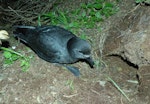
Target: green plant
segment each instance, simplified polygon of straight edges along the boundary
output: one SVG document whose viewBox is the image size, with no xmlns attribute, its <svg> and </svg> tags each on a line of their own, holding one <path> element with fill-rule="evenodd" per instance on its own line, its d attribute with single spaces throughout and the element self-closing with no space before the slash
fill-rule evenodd
<svg viewBox="0 0 150 104">
<path fill-rule="evenodd" d="M 107 18 L 112 15 L 116 13 L 118 10 L 117 5 L 116 7 L 115 3 L 107 2 L 104 0 L 96 0 L 93 2 L 85 4 L 87 3 L 85 3 L 81 4 L 81 5 L 80 9 L 79 9 L 72 11 L 72 13 L 74 20 L 77 20 L 80 24 L 81 27 L 92 28 L 93 28 L 97 25 L 94 25 L 98 22 L 100 22 L 104 20 L 104 18 Z"/>
<path fill-rule="evenodd" d="M 3 55 L 5 59 L 4 58 L 4 63 L 5 65 L 9 65 L 14 63 L 14 61 L 19 60 L 20 60 L 21 64 L 20 62 L 20 67 L 23 69 L 21 70 L 25 72 L 26 71 L 27 71 L 30 66 L 30 60 L 32 57 L 25 56 L 8 48 L 0 47 L 0 49 L 4 51 L 3 54 Z"/>
<path fill-rule="evenodd" d="M 56 11 L 49 12 L 47 13 L 41 14 L 41 17 L 45 20 L 49 19 L 51 25 L 62 25 L 67 29 L 78 28 L 76 29 L 85 27 L 88 28 L 94 28 L 96 23 L 104 20 L 104 18 L 106 18 L 116 13 L 118 10 L 117 6 L 112 2 L 107 2 L 104 0 L 96 0 L 91 3 L 84 4 L 86 3 L 81 4 L 79 8 L 74 10 L 68 11 L 69 10 L 63 11 L 59 11 L 61 10 L 56 9 Z"/>
<path fill-rule="evenodd" d="M 38 15 L 38 26 L 41 26 L 41 15 Z"/>
<path fill-rule="evenodd" d="M 136 0 L 134 1 L 138 4 L 144 4 L 142 3 L 150 4 L 150 0 Z"/>
<path fill-rule="evenodd" d="M 69 86 L 70 89 L 73 90 L 74 90 L 73 80 L 67 80 L 66 85 Z"/>
<path fill-rule="evenodd" d="M 80 38 L 86 40 L 88 39 L 87 35 L 83 33 L 83 34 L 80 35 Z"/>
<path fill-rule="evenodd" d="M 53 12 L 49 12 L 47 13 L 41 14 L 41 18 L 45 20 L 49 19 L 50 23 L 50 24 L 55 25 L 59 24 L 62 25 L 68 25 L 68 21 L 70 20 L 68 20 L 66 12 L 63 12 L 59 10 L 57 10 Z"/>
</svg>

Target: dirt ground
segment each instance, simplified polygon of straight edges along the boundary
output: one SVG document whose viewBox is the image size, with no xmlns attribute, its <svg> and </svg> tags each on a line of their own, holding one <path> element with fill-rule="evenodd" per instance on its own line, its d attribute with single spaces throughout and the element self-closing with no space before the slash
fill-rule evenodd
<svg viewBox="0 0 150 104">
<path fill-rule="evenodd" d="M 20 64 L 18 60 L 13 64 L 9 66 L 4 66 L 3 61 L 4 59 L 2 55 L 2 51 L 0 51 L 0 104 L 150 104 L 149 96 L 144 95 L 140 95 L 138 89 L 139 85 L 137 75 L 137 68 L 131 65 L 123 60 L 119 57 L 115 56 L 109 56 L 101 55 L 99 51 L 99 47 L 96 46 L 100 44 L 99 41 L 100 41 L 99 36 L 101 33 L 96 29 L 90 29 L 86 30 L 87 34 L 91 39 L 92 49 L 92 55 L 96 63 L 95 68 L 91 69 L 85 62 L 80 62 L 73 64 L 79 68 L 82 74 L 80 77 L 76 77 L 68 71 L 62 67 L 58 67 L 41 59 L 31 50 L 26 49 L 27 46 L 21 43 L 18 44 L 16 40 L 10 35 L 11 37 L 9 41 L 11 46 L 17 46 L 17 49 L 23 50 L 28 55 L 32 55 L 35 57 L 31 61 L 31 65 L 29 71 L 25 72 L 21 71 Z M 136 5 L 134 4 L 134 0 L 128 1 L 130 0 L 122 0 L 124 1 L 119 3 L 120 11 L 108 19 L 102 24 L 100 24 L 105 31 L 111 26 L 116 23 L 129 12 L 135 9 Z M 108 80 L 108 77 L 112 78 L 125 93 L 129 97 L 130 101 L 127 100 L 114 85 L 111 81 Z M 69 2 L 70 6 L 78 4 L 76 3 Z M 68 3 L 66 1 L 63 5 L 65 7 Z M 9 33 L 12 33 L 11 29 Z M 116 46 L 110 46 L 113 48 Z M 79 0 L 81 2 L 83 1 Z"/>
</svg>

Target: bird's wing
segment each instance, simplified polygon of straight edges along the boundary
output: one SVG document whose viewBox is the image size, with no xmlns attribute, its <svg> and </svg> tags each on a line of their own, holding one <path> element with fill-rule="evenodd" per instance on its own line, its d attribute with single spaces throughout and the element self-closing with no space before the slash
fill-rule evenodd
<svg viewBox="0 0 150 104">
<path fill-rule="evenodd" d="M 51 37 L 45 34 L 46 35 L 40 35 L 36 41 L 37 44 L 36 44 L 34 51 L 35 49 L 35 51 L 39 56 L 40 57 L 45 60 L 51 62 L 56 62 L 57 64 L 56 60 L 60 58 L 59 56 L 60 52 L 60 50 L 59 52 L 60 47 L 58 47 L 58 44 L 53 37 Z"/>
<path fill-rule="evenodd" d="M 66 37 L 71 38 L 69 37 L 74 37 L 75 35 L 71 32 L 61 27 L 57 26 L 40 26 L 42 27 L 37 27 L 38 32 L 40 33 L 44 33 L 51 34 L 60 38 L 62 37 L 64 39 L 63 37 Z M 66 39 L 67 39 L 68 38 L 66 38 Z"/>
<path fill-rule="evenodd" d="M 48 26 L 46 27 L 42 27 L 38 29 L 39 32 L 37 40 L 36 38 L 36 42 L 37 44 L 33 47 L 36 47 L 35 50 L 38 55 L 42 58 L 50 62 L 61 63 L 69 63 L 70 57 L 68 53 L 67 44 L 70 39 L 75 36 L 75 35 L 68 31 L 62 28 L 54 26 L 50 27 L 52 26 Z"/>
</svg>

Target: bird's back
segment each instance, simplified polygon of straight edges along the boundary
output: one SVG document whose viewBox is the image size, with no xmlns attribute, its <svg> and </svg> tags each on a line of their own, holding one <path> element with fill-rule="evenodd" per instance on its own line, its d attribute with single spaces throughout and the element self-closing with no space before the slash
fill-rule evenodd
<svg viewBox="0 0 150 104">
<path fill-rule="evenodd" d="M 46 26 L 48 27 L 39 28 L 39 36 L 37 41 L 35 42 L 38 43 L 34 45 L 31 47 L 35 47 L 35 50 L 40 56 L 41 57 L 46 60 L 51 62 L 58 63 L 72 63 L 77 60 L 73 60 L 69 53 L 68 52 L 67 44 L 70 39 L 77 36 L 75 36 L 75 35 L 68 31 L 60 27 L 52 26 Z"/>
<path fill-rule="evenodd" d="M 15 33 L 18 38 L 21 38 L 21 40 L 25 41 L 28 45 L 30 47 L 36 52 L 38 56 L 47 61 L 54 63 L 72 63 L 76 61 L 76 59 L 72 59 L 72 58 L 68 52 L 67 45 L 68 42 L 71 38 L 76 37 L 75 35 L 70 32 L 69 31 L 57 26 L 44 26 L 42 27 L 23 27 L 19 27 L 17 28 Z"/>
</svg>

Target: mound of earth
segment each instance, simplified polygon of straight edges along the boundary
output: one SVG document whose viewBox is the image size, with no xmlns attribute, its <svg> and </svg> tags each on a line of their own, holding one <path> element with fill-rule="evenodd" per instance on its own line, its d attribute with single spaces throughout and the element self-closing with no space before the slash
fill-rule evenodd
<svg viewBox="0 0 150 104">
<path fill-rule="evenodd" d="M 149 99 L 150 94 L 148 90 L 150 87 L 149 82 L 150 84 L 150 78 L 149 76 L 150 72 L 149 68 L 150 70 L 150 9 L 147 9 L 150 7 L 144 6 L 140 7 L 138 7 L 136 8 L 125 16 L 118 24 L 109 29 L 109 35 L 106 40 L 105 44 L 105 48 L 104 50 L 105 54 L 110 55 L 118 56 L 120 57 L 127 63 L 131 66 L 132 66 L 138 69 L 138 73 L 137 73 L 140 83 L 141 83 L 139 89 L 140 93 L 144 93 L 145 95 L 145 97 L 143 98 Z"/>
</svg>

